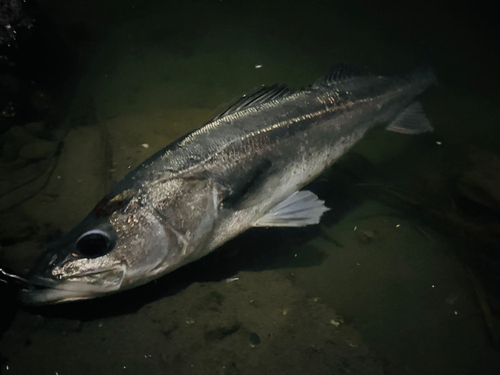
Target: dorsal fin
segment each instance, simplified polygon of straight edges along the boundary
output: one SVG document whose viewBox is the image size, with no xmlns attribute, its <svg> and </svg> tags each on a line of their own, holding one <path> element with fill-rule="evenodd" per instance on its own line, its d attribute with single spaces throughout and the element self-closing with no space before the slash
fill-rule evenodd
<svg viewBox="0 0 500 375">
<path fill-rule="evenodd" d="M 351 64 L 345 63 L 338 63 L 330 68 L 326 76 L 316 82 L 313 86 L 313 88 L 317 88 L 323 86 L 329 86 L 336 82 L 342 81 L 351 78 L 361 76 L 363 75 L 361 71 L 358 68 Z"/>
<path fill-rule="evenodd" d="M 283 98 L 293 92 L 285 85 L 275 84 L 267 88 L 266 85 L 254 93 L 249 95 L 245 95 L 241 98 L 234 104 L 225 111 L 214 118 L 213 120 L 217 120 L 221 118 L 232 114 L 244 109 L 259 105 L 279 98 Z"/>
</svg>

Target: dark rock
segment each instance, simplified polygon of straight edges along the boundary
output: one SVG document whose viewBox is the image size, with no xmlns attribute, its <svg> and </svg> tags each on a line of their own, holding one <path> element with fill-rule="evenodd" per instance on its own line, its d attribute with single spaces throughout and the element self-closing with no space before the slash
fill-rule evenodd
<svg viewBox="0 0 500 375">
<path fill-rule="evenodd" d="M 251 345 L 256 346 L 260 344 L 261 342 L 260 337 L 255 333 L 251 333 L 249 338 Z"/>
<path fill-rule="evenodd" d="M 49 158 L 54 155 L 54 154 L 57 149 L 57 143 L 41 139 L 37 139 L 37 140 L 26 145 L 22 147 L 19 151 L 19 157 L 31 160 L 45 159 Z"/>
<path fill-rule="evenodd" d="M 17 212 L 15 213 L 8 213 L 0 215 L 0 238 L 5 246 L 5 243 L 17 242 L 33 235 L 37 232 L 37 225 L 25 215 L 21 213 Z"/>
</svg>

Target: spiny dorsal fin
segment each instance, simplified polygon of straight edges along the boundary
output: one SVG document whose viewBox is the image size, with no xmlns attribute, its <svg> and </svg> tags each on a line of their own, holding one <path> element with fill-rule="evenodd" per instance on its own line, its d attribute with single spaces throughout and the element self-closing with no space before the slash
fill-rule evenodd
<svg viewBox="0 0 500 375">
<path fill-rule="evenodd" d="M 241 110 L 262 104 L 280 98 L 282 98 L 294 92 L 285 85 L 275 84 L 267 88 L 266 85 L 254 93 L 249 95 L 245 95 L 234 104 L 225 111 L 214 118 L 215 121 L 221 118 L 237 112 Z"/>
<path fill-rule="evenodd" d="M 317 88 L 325 85 L 329 86 L 336 82 L 342 81 L 350 78 L 357 77 L 363 75 L 359 69 L 353 65 L 346 63 L 338 63 L 330 68 L 330 69 L 326 76 L 316 82 L 313 86 L 313 88 Z"/>
</svg>

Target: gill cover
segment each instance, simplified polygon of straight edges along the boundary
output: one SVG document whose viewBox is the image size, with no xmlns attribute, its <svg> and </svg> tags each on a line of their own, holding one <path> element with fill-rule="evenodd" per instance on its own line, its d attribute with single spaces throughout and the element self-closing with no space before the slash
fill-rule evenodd
<svg viewBox="0 0 500 375">
<path fill-rule="evenodd" d="M 168 244 L 163 227 L 157 218 L 139 202 L 138 197 L 128 191 L 109 199 L 103 199 L 81 223 L 58 241 L 52 244 L 37 262 L 28 279 L 30 285 L 21 292 L 22 301 L 32 304 L 53 303 L 92 298 L 125 289 L 149 270 L 162 261 Z"/>
<path fill-rule="evenodd" d="M 205 255 L 219 207 L 221 191 L 220 186 L 210 179 L 185 178 L 162 181 L 138 192 L 134 190 L 126 190 L 110 199 L 104 198 L 81 223 L 47 250 L 34 267 L 28 281 L 30 285 L 22 291 L 21 298 L 25 303 L 32 304 L 55 303 L 92 298 L 131 288 L 147 282 Z"/>
</svg>

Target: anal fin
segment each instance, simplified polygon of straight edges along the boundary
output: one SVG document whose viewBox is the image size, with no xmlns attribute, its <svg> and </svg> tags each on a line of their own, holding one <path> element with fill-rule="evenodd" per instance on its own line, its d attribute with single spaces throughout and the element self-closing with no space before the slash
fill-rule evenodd
<svg viewBox="0 0 500 375">
<path fill-rule="evenodd" d="M 394 121 L 392 121 L 386 129 L 392 131 L 405 134 L 418 134 L 433 131 L 433 128 L 429 121 L 425 115 L 422 107 L 420 103 L 415 102 L 410 105 L 402 112 L 398 115 Z"/>
<path fill-rule="evenodd" d="M 329 210 L 324 204 L 324 201 L 320 200 L 315 194 L 309 191 L 299 191 L 294 193 L 276 206 L 254 224 L 255 227 L 300 227 L 309 225 L 318 224 L 323 213 Z"/>
</svg>

